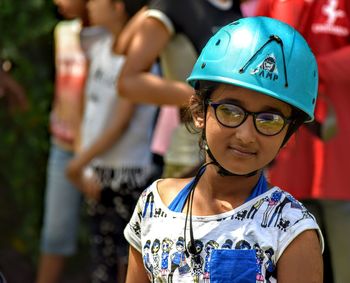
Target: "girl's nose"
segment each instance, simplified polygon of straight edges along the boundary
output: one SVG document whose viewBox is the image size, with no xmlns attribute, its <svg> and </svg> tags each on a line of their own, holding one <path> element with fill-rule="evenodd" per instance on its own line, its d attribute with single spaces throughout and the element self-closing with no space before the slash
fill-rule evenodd
<svg viewBox="0 0 350 283">
<path fill-rule="evenodd" d="M 242 143 L 247 144 L 254 142 L 256 137 L 257 132 L 255 128 L 253 119 L 254 119 L 252 115 L 249 115 L 245 121 L 239 126 L 236 128 L 235 129 L 235 134 L 236 138 L 242 142 Z"/>
</svg>

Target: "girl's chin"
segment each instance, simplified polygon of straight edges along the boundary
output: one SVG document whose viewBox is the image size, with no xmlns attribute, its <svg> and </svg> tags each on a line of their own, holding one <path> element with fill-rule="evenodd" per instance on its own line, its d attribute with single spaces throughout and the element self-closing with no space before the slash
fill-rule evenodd
<svg viewBox="0 0 350 283">
<path fill-rule="evenodd" d="M 230 172 L 236 175 L 243 176 L 250 174 L 259 170 L 260 169 L 252 168 L 245 168 L 225 167 L 223 168 Z"/>
</svg>

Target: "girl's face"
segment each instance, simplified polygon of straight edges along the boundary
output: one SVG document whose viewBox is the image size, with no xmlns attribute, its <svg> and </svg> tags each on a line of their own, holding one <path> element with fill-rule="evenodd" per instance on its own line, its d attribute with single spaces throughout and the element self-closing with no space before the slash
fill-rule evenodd
<svg viewBox="0 0 350 283">
<path fill-rule="evenodd" d="M 83 17 L 85 14 L 85 9 L 86 1 L 84 0 L 54 0 L 55 6 L 56 4 L 61 15 L 68 19 L 79 18 Z"/>
<path fill-rule="evenodd" d="M 109 28 L 111 24 L 115 23 L 116 14 L 114 4 L 115 3 L 111 0 L 88 0 L 87 7 L 88 12 L 89 20 L 92 25 L 97 25 Z"/>
<path fill-rule="evenodd" d="M 215 115 L 215 111 L 212 106 L 208 106 L 206 121 L 206 138 L 210 149 L 217 161 L 226 169 L 237 174 L 247 174 L 264 167 L 274 159 L 278 152 L 284 139 L 288 126 L 285 126 L 281 132 L 273 136 L 266 136 L 258 133 L 254 125 L 254 119 L 251 114 L 247 118 L 241 125 L 235 128 L 226 127 L 219 123 Z M 233 103 L 251 112 L 268 112 L 279 113 L 285 117 L 290 117 L 292 111 L 291 107 L 287 104 L 271 97 L 252 90 L 228 85 L 222 85 L 214 91 L 211 96 L 211 101 L 215 103 Z M 195 118 L 195 125 L 204 128 L 204 120 Z"/>
</svg>

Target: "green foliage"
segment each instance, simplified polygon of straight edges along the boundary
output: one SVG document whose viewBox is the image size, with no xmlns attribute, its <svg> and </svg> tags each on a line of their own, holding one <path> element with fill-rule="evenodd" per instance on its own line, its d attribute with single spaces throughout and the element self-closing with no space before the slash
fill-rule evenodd
<svg viewBox="0 0 350 283">
<path fill-rule="evenodd" d="M 53 88 L 53 38 L 52 31 L 57 21 L 52 1 L 42 0 L 0 0 L 0 59 L 5 59 L 11 61 L 13 66 L 11 74 L 24 88 L 30 103 L 30 109 L 24 113 L 10 113 L 3 102 L 0 103 L 0 216 L 0 248 L 11 246 L 23 254 L 30 255 L 34 260 L 38 251 L 39 229 L 41 224 L 42 204 L 42 198 L 45 185 L 47 156 L 49 146 L 48 123 L 49 112 L 52 100 Z"/>
</svg>

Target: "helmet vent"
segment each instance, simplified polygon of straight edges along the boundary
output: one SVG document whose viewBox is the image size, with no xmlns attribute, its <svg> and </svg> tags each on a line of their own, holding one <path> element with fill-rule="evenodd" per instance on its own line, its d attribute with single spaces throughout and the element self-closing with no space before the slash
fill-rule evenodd
<svg viewBox="0 0 350 283">
<path fill-rule="evenodd" d="M 241 23 L 238 21 L 234 21 L 236 22 L 232 22 L 231 24 L 228 25 L 237 25 Z"/>
<path fill-rule="evenodd" d="M 216 43 L 214 44 L 217 46 L 221 43 L 221 39 L 218 39 Z"/>
<path fill-rule="evenodd" d="M 201 66 L 202 69 L 204 69 L 206 65 L 206 63 L 204 61 Z"/>
<path fill-rule="evenodd" d="M 313 98 L 312 103 L 313 104 L 315 104 L 315 98 Z"/>
</svg>

